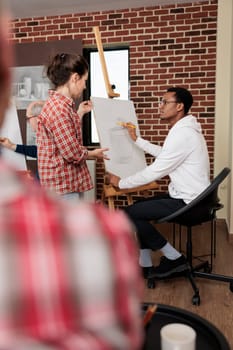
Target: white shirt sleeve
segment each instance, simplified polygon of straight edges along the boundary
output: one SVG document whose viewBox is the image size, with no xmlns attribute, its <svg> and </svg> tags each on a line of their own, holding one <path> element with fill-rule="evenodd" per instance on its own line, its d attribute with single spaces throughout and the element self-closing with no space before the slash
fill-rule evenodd
<svg viewBox="0 0 233 350">
<path fill-rule="evenodd" d="M 154 155 L 156 151 L 158 155 L 156 159 L 153 163 L 137 173 L 126 178 L 120 180 L 119 185 L 120 189 L 132 188 L 150 183 L 150 182 L 158 180 L 174 171 L 184 160 L 187 155 L 190 151 L 190 145 L 188 141 L 190 137 L 187 132 L 184 138 L 179 132 L 174 133 L 170 138 L 170 131 L 167 137 L 162 148 L 154 148 Z M 143 149 L 150 148 L 142 139 L 138 140 L 137 138 L 137 144 L 143 145 Z"/>
<path fill-rule="evenodd" d="M 157 157 L 161 151 L 162 149 L 162 147 L 157 145 L 155 145 L 146 140 L 145 140 L 140 137 L 139 136 L 135 142 L 136 145 L 146 153 L 147 153 L 155 157 Z"/>
</svg>

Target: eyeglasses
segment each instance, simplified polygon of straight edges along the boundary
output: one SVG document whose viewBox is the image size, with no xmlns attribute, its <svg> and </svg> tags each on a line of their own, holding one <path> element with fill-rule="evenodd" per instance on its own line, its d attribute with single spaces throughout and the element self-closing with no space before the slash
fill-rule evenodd
<svg viewBox="0 0 233 350">
<path fill-rule="evenodd" d="M 166 105 L 170 103 L 179 103 L 176 101 L 171 101 L 163 99 L 162 98 L 159 102 L 160 105 Z"/>
<path fill-rule="evenodd" d="M 162 98 L 159 102 L 159 105 L 166 105 L 170 103 L 179 103 L 176 101 L 171 101 L 163 99 Z"/>
</svg>

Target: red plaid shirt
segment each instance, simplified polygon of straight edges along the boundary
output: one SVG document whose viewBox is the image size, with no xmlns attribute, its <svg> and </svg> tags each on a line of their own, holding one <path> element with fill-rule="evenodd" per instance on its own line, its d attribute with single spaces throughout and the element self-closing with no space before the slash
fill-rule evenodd
<svg viewBox="0 0 233 350">
<path fill-rule="evenodd" d="M 140 349 L 142 340 L 142 323 L 140 317 L 140 302 L 142 287 L 137 261 L 137 251 L 132 234 L 132 227 L 122 212 L 110 212 L 103 206 L 85 203 L 75 205 L 46 195 L 40 187 L 31 180 L 21 179 L 0 162 L 0 326 L 0 350 L 133 350 Z"/>
<path fill-rule="evenodd" d="M 81 125 L 80 118 L 76 112 L 74 103 L 72 99 L 64 96 L 51 89 L 50 96 L 43 109 L 41 114 L 38 118 L 37 140 L 38 152 L 38 168 L 41 185 L 45 188 L 60 194 L 75 192 L 81 192 L 89 190 L 93 187 L 91 177 L 86 162 L 88 151 L 83 145 Z"/>
</svg>

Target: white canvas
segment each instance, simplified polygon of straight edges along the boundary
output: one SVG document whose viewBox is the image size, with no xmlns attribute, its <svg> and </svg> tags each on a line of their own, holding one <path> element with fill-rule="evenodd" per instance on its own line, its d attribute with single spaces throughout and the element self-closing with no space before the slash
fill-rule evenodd
<svg viewBox="0 0 233 350">
<path fill-rule="evenodd" d="M 97 129 L 101 147 L 105 147 L 109 148 L 108 155 L 111 160 L 105 160 L 105 167 L 106 171 L 117 175 L 123 178 L 132 175 L 146 167 L 145 153 L 136 146 L 128 134 L 127 130 L 121 126 L 118 125 L 118 122 L 132 122 L 136 127 L 136 131 L 137 135 L 140 135 L 137 119 L 133 103 L 132 101 L 115 99 L 96 97 L 92 97 L 94 117 L 96 122 Z"/>
<path fill-rule="evenodd" d="M 12 101 L 12 103 L 8 110 L 7 110 L 5 118 L 4 123 L 0 131 L 0 136 L 9 138 L 13 143 L 18 144 L 22 144 L 22 139 L 18 118 L 16 107 L 14 103 Z M 18 170 L 25 170 L 27 169 L 26 164 L 25 156 L 24 156 L 6 148 L 2 147 L 2 156 L 8 163 L 12 165 Z"/>
</svg>

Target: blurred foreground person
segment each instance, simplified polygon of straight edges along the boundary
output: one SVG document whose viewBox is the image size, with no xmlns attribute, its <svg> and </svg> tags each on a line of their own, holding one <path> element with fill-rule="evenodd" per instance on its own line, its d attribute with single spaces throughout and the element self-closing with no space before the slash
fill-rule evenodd
<svg viewBox="0 0 233 350">
<path fill-rule="evenodd" d="M 105 207 L 94 204 L 80 203 L 76 205 L 58 200 L 45 194 L 39 185 L 33 181 L 21 178 L 0 159 L 0 326 L 0 350 L 114 350 L 134 350 L 142 348 L 142 321 L 140 317 L 141 281 L 136 259 L 136 250 L 130 224 L 122 212 L 109 212 Z M 1 11 L 0 16 L 0 127 L 9 101 L 10 91 L 10 83 L 11 49 L 8 42 L 7 20 Z"/>
</svg>

